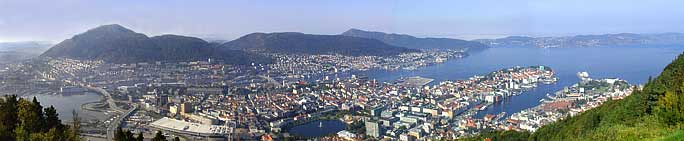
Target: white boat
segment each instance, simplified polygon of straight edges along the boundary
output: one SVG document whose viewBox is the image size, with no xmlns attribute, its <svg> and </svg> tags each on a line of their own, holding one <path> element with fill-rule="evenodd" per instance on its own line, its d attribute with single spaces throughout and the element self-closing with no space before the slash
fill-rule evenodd
<svg viewBox="0 0 684 141">
<path fill-rule="evenodd" d="M 483 105 L 479 110 L 481 111 L 486 110 L 488 105 Z"/>
<path fill-rule="evenodd" d="M 323 126 L 322 122 L 319 122 L 319 128 L 322 128 Z"/>
</svg>

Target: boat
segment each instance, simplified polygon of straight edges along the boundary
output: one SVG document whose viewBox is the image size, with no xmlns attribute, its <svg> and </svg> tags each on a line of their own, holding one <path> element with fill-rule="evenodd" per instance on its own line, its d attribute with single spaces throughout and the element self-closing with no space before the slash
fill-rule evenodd
<svg viewBox="0 0 684 141">
<path fill-rule="evenodd" d="M 552 96 L 548 93 L 546 94 L 547 98 L 548 98 L 552 100 L 555 100 L 556 99 L 555 96 Z"/>
<path fill-rule="evenodd" d="M 488 105 L 483 105 L 482 108 L 481 106 L 479 110 L 482 111 L 487 109 Z"/>
<path fill-rule="evenodd" d="M 503 118 L 506 114 L 506 112 L 502 112 L 498 114 L 496 118 L 496 121 L 500 121 L 502 118 L 503 120 Z"/>
<path fill-rule="evenodd" d="M 322 122 L 319 122 L 319 128 L 322 128 L 323 126 Z"/>
</svg>

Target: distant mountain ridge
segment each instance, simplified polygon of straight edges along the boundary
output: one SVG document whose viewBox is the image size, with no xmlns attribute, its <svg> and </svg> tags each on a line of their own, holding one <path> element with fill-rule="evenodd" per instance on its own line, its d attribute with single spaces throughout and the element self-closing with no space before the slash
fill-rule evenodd
<svg viewBox="0 0 684 141">
<path fill-rule="evenodd" d="M 365 38 L 376 39 L 391 45 L 405 47 L 415 49 L 437 49 L 468 50 L 479 50 L 487 48 L 487 45 L 477 42 L 468 41 L 464 40 L 447 38 L 420 38 L 404 34 L 391 34 L 380 32 L 368 31 L 357 29 L 349 29 L 340 35 Z"/>
<path fill-rule="evenodd" d="M 545 48 L 568 47 L 599 47 L 606 46 L 604 47 L 619 46 L 636 46 L 659 45 L 667 46 L 674 45 L 684 45 L 684 34 L 680 33 L 669 33 L 647 34 L 621 33 L 619 34 L 586 35 L 567 36 L 561 37 L 536 37 L 514 36 L 510 36 L 505 38 L 493 39 L 482 39 L 474 40 L 493 47 L 512 47 L 516 46 L 521 47 L 536 47 Z"/>
<path fill-rule="evenodd" d="M 255 33 L 249 34 L 232 41 L 222 44 L 221 48 L 225 50 L 241 50 L 257 52 L 282 53 L 293 54 L 337 54 L 353 56 L 382 56 L 397 55 L 402 53 L 419 52 L 419 50 L 411 49 L 389 45 L 377 40 L 364 38 L 336 35 L 318 35 L 290 32 L 283 32 L 281 33 Z"/>
<path fill-rule="evenodd" d="M 165 35 L 150 37 L 133 31 L 117 24 L 105 25 L 92 29 L 61 42 L 44 52 L 41 56 L 46 57 L 63 57 L 77 59 L 100 60 L 115 63 L 129 63 L 159 61 L 192 61 L 205 60 L 211 58 L 233 64 L 264 63 L 273 61 L 269 58 L 258 54 L 235 50 L 221 50 L 217 49 L 217 44 L 209 43 L 199 38 L 174 35 Z"/>
<path fill-rule="evenodd" d="M 39 56 L 42 53 L 49 48 L 52 44 L 48 42 L 34 41 L 23 41 L 21 42 L 0 42 L 0 63 L 8 63 L 15 62 Z"/>
<path fill-rule="evenodd" d="M 19 42 L 0 42 L 0 51 L 13 51 L 29 53 L 37 53 L 39 54 L 46 50 L 51 46 L 53 45 L 52 43 L 44 41 L 23 41 Z"/>
</svg>

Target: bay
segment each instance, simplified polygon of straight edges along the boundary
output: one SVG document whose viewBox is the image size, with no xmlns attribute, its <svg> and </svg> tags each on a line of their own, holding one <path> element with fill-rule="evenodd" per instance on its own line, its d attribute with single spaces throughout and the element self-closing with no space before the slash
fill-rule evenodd
<svg viewBox="0 0 684 141">
<path fill-rule="evenodd" d="M 649 76 L 657 76 L 667 64 L 684 51 L 684 47 L 604 47 L 582 48 L 555 48 L 499 47 L 472 53 L 467 57 L 459 59 L 453 59 L 441 64 L 420 68 L 416 70 L 399 70 L 395 71 L 377 70 L 371 70 L 359 73 L 381 81 L 392 81 L 402 77 L 421 76 L 435 79 L 431 85 L 436 84 L 440 81 L 466 79 L 475 75 L 484 75 L 490 72 L 511 67 L 521 66 L 545 65 L 552 68 L 559 79 L 557 83 L 549 85 L 542 85 L 532 90 L 524 92 L 520 95 L 508 98 L 491 106 L 485 110 L 478 113 L 475 117 L 482 117 L 487 114 L 497 114 L 501 112 L 507 112 L 506 116 L 524 109 L 533 107 L 539 104 L 539 100 L 563 88 L 579 81 L 575 73 L 584 71 L 588 72 L 592 78 L 620 78 L 626 80 L 632 84 L 642 84 L 646 82 Z"/>
</svg>

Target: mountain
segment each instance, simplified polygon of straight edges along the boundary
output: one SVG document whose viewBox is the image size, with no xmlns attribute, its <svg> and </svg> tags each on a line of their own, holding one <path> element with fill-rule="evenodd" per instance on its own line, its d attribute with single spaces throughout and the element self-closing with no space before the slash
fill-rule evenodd
<svg viewBox="0 0 684 141">
<path fill-rule="evenodd" d="M 391 45 L 405 47 L 415 49 L 448 49 L 459 50 L 463 49 L 468 50 L 480 50 L 488 47 L 482 43 L 463 40 L 447 38 L 418 38 L 413 36 L 402 34 L 389 34 L 381 32 L 366 31 L 357 29 L 351 29 L 344 32 L 340 35 L 348 36 L 366 38 L 375 39 Z"/>
<path fill-rule="evenodd" d="M 587 35 L 568 36 L 560 37 L 535 37 L 513 36 L 496 39 L 484 39 L 474 40 L 494 47 L 537 47 L 544 48 L 567 47 L 604 47 L 627 46 L 663 46 L 684 45 L 684 34 L 680 33 L 670 33 L 648 34 L 619 33 L 621 34 Z"/>
<path fill-rule="evenodd" d="M 0 51 L 13 51 L 22 52 L 26 53 L 39 54 L 43 52 L 49 48 L 52 44 L 48 42 L 38 41 L 25 41 L 21 42 L 0 42 Z"/>
<path fill-rule="evenodd" d="M 667 65 L 658 77 L 654 79 L 649 78 L 649 81 L 644 85 L 643 89 L 634 91 L 631 95 L 619 100 L 609 100 L 600 106 L 584 112 L 572 117 L 568 117 L 559 121 L 543 126 L 533 133 L 510 131 L 497 131 L 484 133 L 476 137 L 463 139 L 466 140 L 481 140 L 488 138 L 495 140 L 684 140 L 684 105 L 684 54 L 677 57 L 671 64 Z"/>
<path fill-rule="evenodd" d="M 26 41 L 24 42 L 0 42 L 0 63 L 10 63 L 19 61 L 39 56 L 43 52 L 49 48 L 52 44 L 47 42 L 33 41 Z"/>
<path fill-rule="evenodd" d="M 210 43 L 198 38 L 175 35 L 165 35 L 150 37 L 133 31 L 117 24 L 105 25 L 92 29 L 61 42 L 44 52 L 41 56 L 46 57 L 63 57 L 76 59 L 97 60 L 102 60 L 114 63 L 129 63 L 159 61 L 191 61 L 204 60 L 211 58 L 234 64 L 260 63 L 271 62 L 270 58 L 252 53 L 241 51 L 229 51 L 217 50 L 217 45 Z"/>
<path fill-rule="evenodd" d="M 364 38 L 338 35 L 317 35 L 289 32 L 285 32 L 283 33 L 255 33 L 249 34 L 232 41 L 225 43 L 220 47 L 224 50 L 241 50 L 257 52 L 283 53 L 294 54 L 337 54 L 355 56 L 380 56 L 397 55 L 402 53 L 417 52 L 420 50 L 411 49 L 389 45 L 377 40 Z"/>
</svg>

